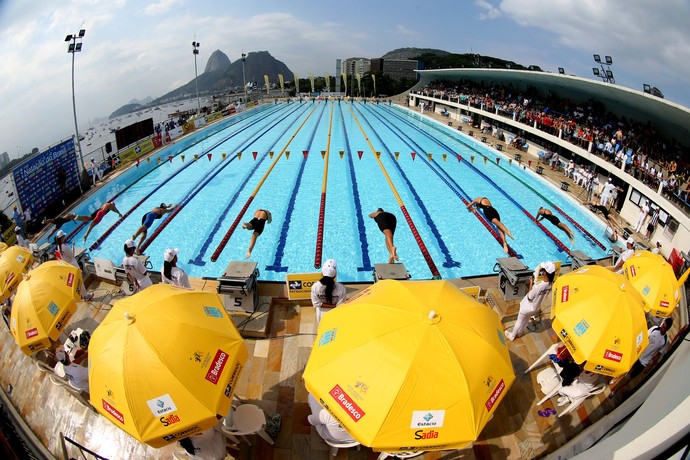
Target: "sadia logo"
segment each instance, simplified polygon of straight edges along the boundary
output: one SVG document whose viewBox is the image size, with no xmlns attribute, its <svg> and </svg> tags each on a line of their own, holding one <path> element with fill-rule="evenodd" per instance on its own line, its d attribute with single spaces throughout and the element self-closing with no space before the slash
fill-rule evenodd
<svg viewBox="0 0 690 460">
<path fill-rule="evenodd" d="M 439 437 L 439 433 L 437 431 L 433 430 L 426 431 L 422 430 L 417 430 L 415 433 L 415 440 L 428 439 L 436 439 Z"/>
<path fill-rule="evenodd" d="M 167 427 L 168 426 L 177 423 L 181 420 L 179 416 L 175 414 L 172 414 L 167 417 L 162 416 L 159 420 L 163 425 Z"/>
</svg>

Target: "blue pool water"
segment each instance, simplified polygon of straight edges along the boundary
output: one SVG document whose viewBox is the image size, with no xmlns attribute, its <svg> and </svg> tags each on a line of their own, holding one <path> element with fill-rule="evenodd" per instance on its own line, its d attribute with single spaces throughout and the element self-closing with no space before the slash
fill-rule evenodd
<svg viewBox="0 0 690 460">
<path fill-rule="evenodd" d="M 572 199 L 541 178 L 474 139 L 403 108 L 386 104 L 318 102 L 267 104 L 229 118 L 175 143 L 117 177 L 73 211 L 87 215 L 113 196 L 121 213 L 131 212 L 90 255 L 122 263 L 124 241 L 140 226 L 142 216 L 162 202 L 184 205 L 172 219 L 156 221 L 149 232 L 150 238 L 161 225 L 166 225 L 146 249 L 155 269 L 161 269 L 165 247 L 179 247 L 179 265 L 192 276 L 220 277 L 229 262 L 244 259 L 251 233 L 241 228 L 241 222 L 249 221 L 257 208 L 270 209 L 274 218 L 259 238 L 250 260 L 258 262 L 261 280 L 284 281 L 286 273 L 314 272 L 325 162 L 322 151 L 328 154 L 322 258 L 336 258 L 340 281 L 370 281 L 374 263 L 385 263 L 388 258 L 383 235 L 368 214 L 380 207 L 394 213 L 398 219 L 395 241 L 401 259 L 413 279 L 430 279 L 435 267 L 444 279 L 492 273 L 497 257 L 505 257 L 502 247 L 462 202 L 482 195 L 489 198 L 515 237 L 509 244 L 530 268 L 544 260 L 565 261 L 568 255 L 523 212 L 535 215 L 540 206 L 548 207 L 575 232 L 575 247 L 595 259 L 607 253 L 552 207 L 556 205 L 606 245 L 603 224 Z M 119 218 L 110 212 L 92 232 L 85 246 L 92 246 Z M 570 248 L 567 235 L 547 222 L 543 224 L 559 240 Z M 86 226 L 73 237 L 80 247 Z M 227 234 L 227 244 L 222 251 L 216 251 Z M 70 224 L 63 229 L 69 234 L 75 227 Z M 406 208 L 411 227 L 399 204 Z"/>
</svg>

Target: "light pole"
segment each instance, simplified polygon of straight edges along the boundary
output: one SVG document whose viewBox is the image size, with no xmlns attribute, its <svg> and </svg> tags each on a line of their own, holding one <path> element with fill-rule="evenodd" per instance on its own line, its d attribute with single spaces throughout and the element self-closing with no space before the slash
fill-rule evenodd
<svg viewBox="0 0 690 460">
<path fill-rule="evenodd" d="M 246 56 L 248 56 L 244 53 L 241 54 L 242 66 L 243 75 L 244 95 L 244 102 L 246 105 L 247 101 L 247 91 L 245 73 L 245 64 Z"/>
<path fill-rule="evenodd" d="M 79 151 L 81 167 L 84 167 L 83 153 L 81 148 L 76 111 L 74 70 L 75 64 L 75 53 L 81 52 L 82 46 L 82 40 L 85 34 L 85 29 L 80 29 L 77 34 L 68 34 L 65 39 L 65 42 L 70 42 L 68 48 L 68 53 L 72 53 L 72 88 L 73 110 L 74 121 L 77 146 Z M 81 184 L 81 174 L 79 174 L 78 182 L 81 194 L 83 194 L 83 190 Z M 81 171 L 79 167 L 77 171 Z"/>
<path fill-rule="evenodd" d="M 593 55 L 594 61 L 601 67 L 593 67 L 593 74 L 598 77 L 602 78 L 603 82 L 607 82 L 615 85 L 615 81 L 613 73 L 609 67 L 613 64 L 611 56 L 605 56 L 605 62 L 602 62 L 600 55 L 595 54 Z"/>
<path fill-rule="evenodd" d="M 198 111 L 197 114 L 201 113 L 200 112 L 200 104 L 198 84 L 197 61 L 197 56 L 199 52 L 198 48 L 200 47 L 200 43 L 196 41 L 192 42 L 194 58 L 195 66 L 195 81 L 197 96 Z"/>
</svg>

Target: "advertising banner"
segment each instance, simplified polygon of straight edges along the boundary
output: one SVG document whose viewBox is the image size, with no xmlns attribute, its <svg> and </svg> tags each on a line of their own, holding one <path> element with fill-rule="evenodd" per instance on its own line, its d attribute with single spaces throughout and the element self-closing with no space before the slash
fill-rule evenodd
<svg viewBox="0 0 690 460">
<path fill-rule="evenodd" d="M 50 204 L 79 187 L 79 169 L 75 151 L 74 138 L 69 139 L 38 154 L 14 169 L 13 175 L 22 209 L 30 209 L 32 216 L 37 216 L 42 214 Z"/>
</svg>

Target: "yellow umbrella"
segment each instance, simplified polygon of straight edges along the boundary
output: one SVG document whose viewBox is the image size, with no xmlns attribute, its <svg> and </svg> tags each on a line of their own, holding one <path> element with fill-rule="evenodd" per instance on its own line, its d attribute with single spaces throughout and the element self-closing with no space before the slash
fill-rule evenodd
<svg viewBox="0 0 690 460">
<path fill-rule="evenodd" d="M 28 250 L 20 246 L 14 245 L 4 250 L 0 256 L 0 285 L 2 288 L 1 301 L 5 301 L 10 298 L 18 284 L 22 279 L 22 275 L 28 272 L 32 265 L 34 260 L 33 254 Z"/>
<path fill-rule="evenodd" d="M 448 281 L 405 281 L 381 280 L 344 304 L 323 315 L 315 344 L 303 375 L 307 388 L 357 441 L 378 451 L 396 452 L 458 448 L 475 441 L 514 381 L 514 374 L 498 315 L 462 292 Z"/>
<path fill-rule="evenodd" d="M 32 270 L 19 285 L 13 302 L 10 323 L 10 330 L 21 349 L 25 354 L 29 355 L 51 347 L 50 340 L 57 340 L 63 329 L 77 309 L 77 302 L 81 297 L 82 274 L 81 270 L 63 261 L 49 261 Z"/>
<path fill-rule="evenodd" d="M 642 297 L 632 286 L 625 276 L 596 265 L 589 265 L 562 276 L 554 283 L 551 313 L 552 327 L 566 346 L 576 362 L 581 363 L 586 360 L 585 369 L 605 375 L 618 376 L 628 371 L 648 344 L 647 327 Z"/>
<path fill-rule="evenodd" d="M 680 301 L 680 286 L 671 265 L 660 255 L 646 251 L 637 251 L 627 259 L 624 265 L 624 272 L 630 282 L 642 296 L 645 303 L 645 310 L 655 316 L 664 317 L 669 317 Z"/>
<path fill-rule="evenodd" d="M 238 331 L 225 312 L 221 299 L 215 292 L 193 291 L 164 284 L 156 284 L 139 293 L 117 302 L 92 336 L 89 347 L 89 376 L 91 404 L 114 424 L 139 440 L 157 448 L 214 426 L 217 422 L 217 414 L 224 416 L 228 413 L 235 388 L 247 357 L 247 349 Z"/>
</svg>

